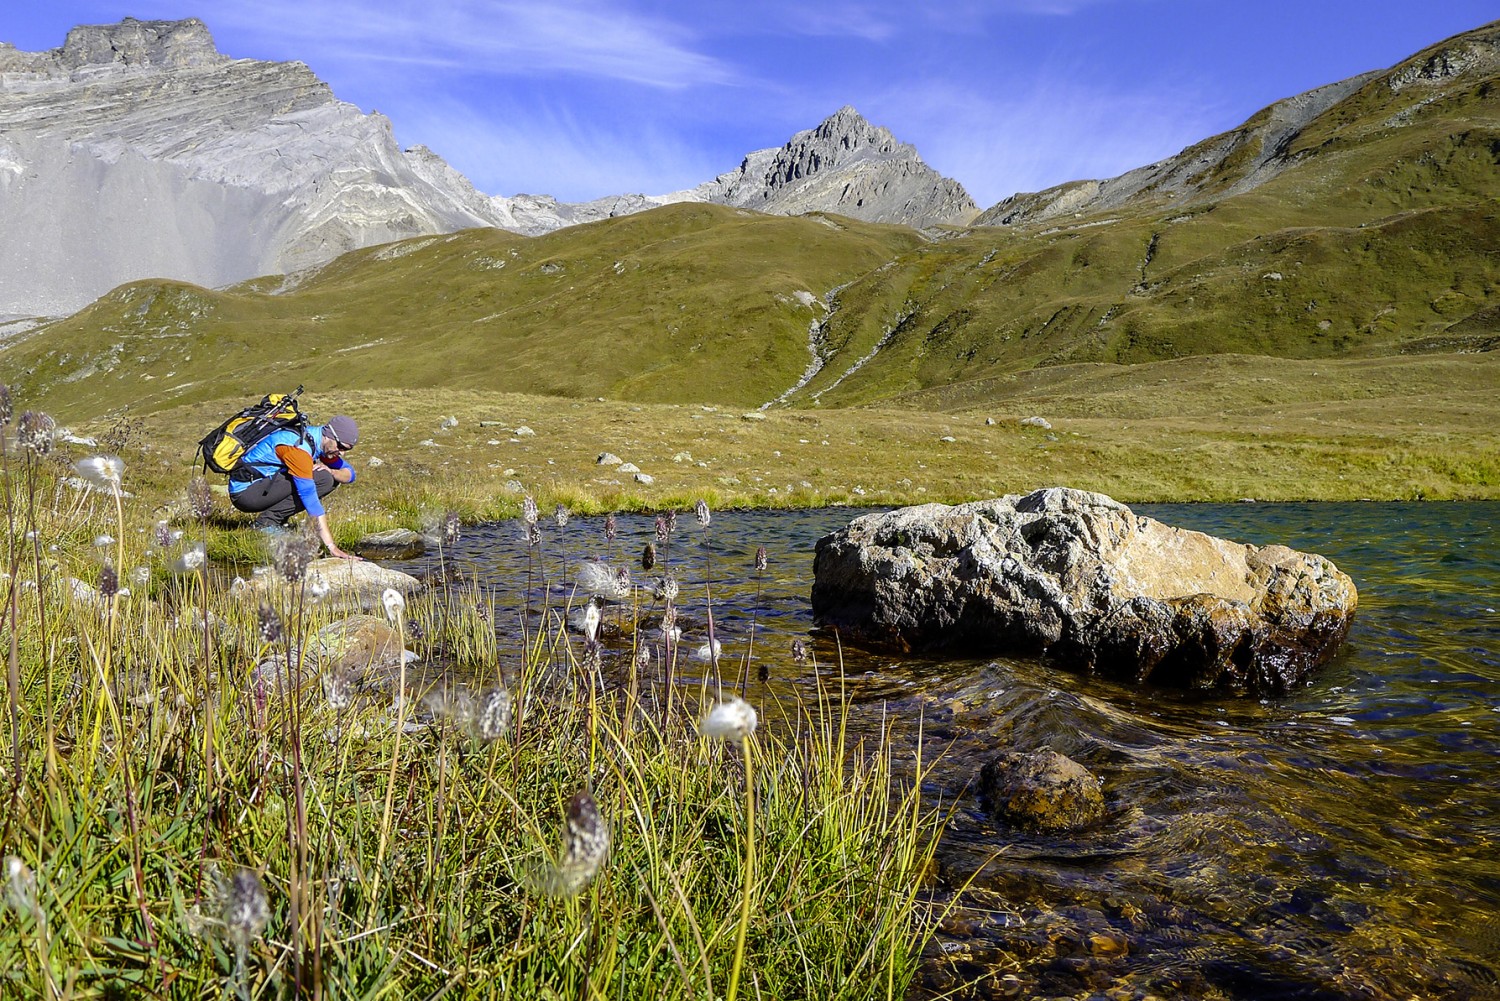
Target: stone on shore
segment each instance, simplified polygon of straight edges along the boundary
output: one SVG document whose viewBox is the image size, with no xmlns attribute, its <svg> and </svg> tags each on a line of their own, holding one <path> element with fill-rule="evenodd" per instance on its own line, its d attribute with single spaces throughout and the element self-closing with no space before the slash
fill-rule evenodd
<svg viewBox="0 0 1500 1001">
<path fill-rule="evenodd" d="M 320 602 L 335 605 L 344 604 L 368 611 L 382 608 L 382 595 L 388 587 L 405 596 L 417 593 L 423 585 L 418 579 L 404 572 L 383 567 L 372 561 L 325 558 L 312 561 L 305 572 L 302 583 L 308 595 L 317 597 Z M 246 584 L 251 592 L 264 596 L 280 595 L 295 588 L 280 575 L 269 571 L 255 573 Z"/>
<path fill-rule="evenodd" d="M 368 615 L 356 615 L 328 624 L 315 635 L 315 648 L 326 660 L 324 670 L 365 682 L 372 675 L 381 676 L 400 666 L 403 661 L 410 659 L 405 650 L 404 637 L 383 619 Z"/>
<path fill-rule="evenodd" d="M 409 558 L 421 554 L 427 547 L 429 539 L 422 534 L 407 528 L 396 528 L 370 534 L 363 537 L 354 544 L 353 551 L 361 555 L 376 555 L 386 558 Z"/>
<path fill-rule="evenodd" d="M 1347 635 L 1358 602 L 1354 583 L 1325 558 L 1276 545 L 1256 547 L 1176 528 L 1141 516 L 1105 495 L 1064 488 L 953 506 L 930 504 L 860 517 L 817 543 L 812 600 L 815 622 L 863 645 L 896 650 L 1044 655 L 1062 667 L 1134 683 L 1283 695 L 1336 653 Z"/>
</svg>

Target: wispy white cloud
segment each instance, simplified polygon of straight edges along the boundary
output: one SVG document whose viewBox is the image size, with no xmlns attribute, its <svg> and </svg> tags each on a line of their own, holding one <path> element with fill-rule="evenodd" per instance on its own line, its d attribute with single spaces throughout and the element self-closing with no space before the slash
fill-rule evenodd
<svg viewBox="0 0 1500 1001">
<path fill-rule="evenodd" d="M 814 4 L 799 2 L 788 6 L 784 14 L 764 22 L 770 27 L 786 33 L 824 37 L 856 38 L 876 42 L 884 42 L 900 34 L 902 18 L 886 4 L 869 3 Z"/>
<path fill-rule="evenodd" d="M 544 102 L 511 102 L 482 110 L 456 99 L 426 98 L 391 111 L 398 138 L 404 144 L 425 143 L 488 194 L 550 194 L 564 201 L 582 201 L 607 195 L 628 193 L 661 194 L 693 186 L 737 164 L 713 161 L 701 142 L 658 120 L 618 121 L 577 112 L 567 105 Z"/>
<path fill-rule="evenodd" d="M 686 22 L 656 17 L 600 0 L 430 0 L 424 3 L 378 4 L 363 0 L 218 0 L 213 11 L 203 14 L 212 31 L 217 25 L 280 52 L 289 52 L 321 73 L 354 60 L 373 68 L 389 63 L 409 72 L 425 67 L 483 76 L 533 76 L 562 75 L 612 80 L 658 88 L 678 88 L 727 83 L 736 78 L 732 67 L 694 47 L 694 35 Z M 168 5 L 147 0 L 136 7 L 161 8 Z"/>
<path fill-rule="evenodd" d="M 1157 88 L 1147 91 L 1092 87 L 1071 80 L 1065 75 L 1052 75 L 1025 88 L 994 91 L 963 90 L 942 83 L 872 94 L 861 110 L 869 119 L 892 129 L 899 139 L 913 144 L 931 167 L 960 181 L 983 208 L 1017 192 L 1038 190 L 1074 179 L 1110 177 L 1169 156 L 1224 127 L 1225 108 L 1204 106 L 1191 88 Z"/>
</svg>

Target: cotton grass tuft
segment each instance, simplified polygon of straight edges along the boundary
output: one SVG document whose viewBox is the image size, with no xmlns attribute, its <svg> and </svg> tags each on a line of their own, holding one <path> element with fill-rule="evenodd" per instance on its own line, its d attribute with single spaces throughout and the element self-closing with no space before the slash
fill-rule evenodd
<svg viewBox="0 0 1500 1001">
<path fill-rule="evenodd" d="M 121 457 L 110 455 L 97 455 L 78 460 L 73 467 L 75 472 L 94 488 L 114 495 L 120 492 L 125 465 Z"/>
<path fill-rule="evenodd" d="M 700 721 L 699 730 L 702 736 L 713 739 L 722 739 L 740 742 L 754 734 L 758 721 L 756 710 L 742 698 L 732 697 L 727 700 L 716 703 Z"/>
</svg>

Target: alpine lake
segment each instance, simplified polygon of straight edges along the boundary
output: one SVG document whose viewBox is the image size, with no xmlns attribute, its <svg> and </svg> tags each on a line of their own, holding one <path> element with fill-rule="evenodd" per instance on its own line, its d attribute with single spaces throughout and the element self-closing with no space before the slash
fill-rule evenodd
<svg viewBox="0 0 1500 1001">
<path fill-rule="evenodd" d="M 929 898 L 944 914 L 913 993 L 919 997 L 1326 999 L 1500 998 L 1500 503 L 1132 505 L 1132 510 L 1169 524 L 1255 545 L 1278 543 L 1327 556 L 1356 581 L 1360 602 L 1346 646 L 1305 687 L 1278 701 L 1127 687 L 1024 657 L 959 660 L 871 655 L 814 630 L 809 599 L 816 540 L 863 512 L 853 509 L 715 512 L 707 527 L 684 515 L 648 572 L 641 553 L 655 535 L 652 517 L 619 516 L 617 538 L 606 540 L 602 518 L 544 519 L 534 548 L 517 522 L 474 526 L 443 551 L 383 563 L 417 575 L 476 586 L 492 600 L 502 657 L 520 657 L 526 608 L 576 611 L 587 598 L 571 582 L 585 559 L 628 568 L 639 585 L 669 569 L 680 583 L 680 651 L 675 684 L 694 694 L 713 688 L 709 666 L 692 654 L 706 642 L 710 606 L 724 687 L 741 687 L 769 726 L 787 714 L 777 708 L 841 693 L 852 705 L 851 743 L 887 734 L 907 761 L 928 765 L 924 799 L 945 817 Z M 1108 815 L 1096 828 L 1067 836 L 1028 834 L 990 819 L 974 790 L 980 765 L 991 752 L 1047 748 L 1072 757 L 1102 779 Z M 604 607 L 603 675 L 622 678 L 637 643 L 661 643 L 654 630 L 621 630 L 622 606 Z M 657 658 L 644 680 L 664 684 Z M 768 551 L 765 571 L 753 566 L 760 546 Z M 794 657 L 794 640 L 812 655 Z"/>
</svg>

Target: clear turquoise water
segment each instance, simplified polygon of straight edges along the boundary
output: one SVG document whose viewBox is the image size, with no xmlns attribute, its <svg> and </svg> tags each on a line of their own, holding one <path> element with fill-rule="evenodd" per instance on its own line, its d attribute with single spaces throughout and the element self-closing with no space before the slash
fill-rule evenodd
<svg viewBox="0 0 1500 1001">
<path fill-rule="evenodd" d="M 1305 687 L 1282 701 L 1212 698 L 1122 687 L 1025 659 L 942 661 L 842 652 L 846 686 L 868 717 L 896 716 L 899 738 L 941 760 L 926 794 L 953 813 L 940 850 L 942 900 L 955 885 L 970 884 L 932 950 L 923 981 L 928 994 L 967 983 L 958 996 L 1273 998 L 1500 998 L 1500 504 L 1138 505 L 1136 511 L 1179 526 L 1259 545 L 1274 542 L 1325 555 L 1356 580 L 1361 601 L 1347 647 Z M 719 512 L 705 532 L 687 512 L 661 556 L 681 580 L 685 650 L 707 640 L 703 582 L 712 581 L 714 623 L 729 673 L 748 660 L 751 699 L 833 678 L 839 652 L 828 637 L 812 637 L 809 601 L 814 543 L 859 512 L 823 509 L 809 512 Z M 601 519 L 574 518 L 562 529 L 546 523 L 541 546 L 530 561 L 516 525 L 486 526 L 467 532 L 446 561 L 449 573 L 477 580 L 494 595 L 503 646 L 517 653 L 528 579 L 534 605 L 567 603 L 579 560 L 602 557 L 646 579 L 637 559 L 654 527 L 648 518 L 621 517 L 615 543 L 603 540 Z M 1110 814 L 1099 830 L 1065 838 L 1022 834 L 990 822 L 968 787 L 986 753 L 1043 746 L 1068 754 L 1102 777 Z M 821 668 L 796 664 L 789 649 L 794 638 L 811 643 Z M 606 662 L 628 658 L 629 637 L 612 638 Z M 769 569 L 757 576 L 752 555 L 763 544 Z M 403 566 L 433 573 L 436 561 L 429 556 Z M 693 684 L 702 665 L 690 665 L 681 679 Z"/>
</svg>

